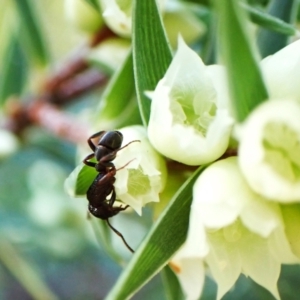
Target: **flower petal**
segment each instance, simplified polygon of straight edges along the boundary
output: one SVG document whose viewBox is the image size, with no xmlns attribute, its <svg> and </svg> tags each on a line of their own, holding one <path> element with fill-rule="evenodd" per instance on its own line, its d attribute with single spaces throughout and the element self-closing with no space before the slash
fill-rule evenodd
<svg viewBox="0 0 300 300">
<path fill-rule="evenodd" d="M 268 89 L 269 95 L 272 98 L 295 98 L 300 101 L 300 87 L 299 83 L 300 69 L 300 40 L 292 43 L 279 51 L 275 54 L 264 59 L 261 63 L 262 72 Z"/>
<path fill-rule="evenodd" d="M 172 268 L 175 272 L 179 280 L 186 297 L 185 300 L 197 300 L 200 296 L 203 288 L 205 276 L 205 272 L 203 262 L 201 258 L 197 257 L 192 257 L 186 254 L 184 245 L 176 254 L 173 258 L 171 264 L 170 264 Z"/>
<path fill-rule="evenodd" d="M 249 276 L 256 282 L 260 285 L 264 287 L 271 292 L 276 299 L 280 299 L 277 287 L 277 283 L 280 273 L 280 262 L 272 255 L 270 255 L 269 243 L 267 239 L 262 238 L 248 231 L 243 234 L 243 237 L 239 243 L 240 251 L 242 262 L 243 273 Z"/>
<path fill-rule="evenodd" d="M 242 126 L 240 134 L 239 162 L 242 172 L 251 188 L 256 192 L 271 200 L 285 202 L 300 201 L 300 117 L 300 106 L 298 101 L 287 99 L 267 101 L 254 110 Z"/>
<path fill-rule="evenodd" d="M 166 176 L 166 167 L 165 162 L 161 156 L 155 151 L 147 139 L 146 130 L 141 126 L 131 126 L 119 130 L 123 133 L 123 146 L 134 140 L 138 140 L 141 142 L 135 142 L 126 147 L 119 152 L 114 162 L 117 169 L 115 188 L 118 199 L 129 205 L 136 210 L 138 214 L 141 214 L 141 210 L 144 205 L 149 202 L 159 202 L 159 194 L 165 186 Z M 121 167 L 126 166 L 125 169 Z"/>
</svg>

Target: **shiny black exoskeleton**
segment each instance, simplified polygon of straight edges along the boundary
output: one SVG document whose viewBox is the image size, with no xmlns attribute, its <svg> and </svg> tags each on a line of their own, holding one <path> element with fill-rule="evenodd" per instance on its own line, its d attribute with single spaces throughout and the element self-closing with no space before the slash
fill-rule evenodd
<svg viewBox="0 0 300 300">
<path fill-rule="evenodd" d="M 114 232 L 120 236 L 127 247 L 132 252 L 134 252 L 130 246 L 127 243 L 121 233 L 116 230 L 109 222 L 108 219 L 113 216 L 126 209 L 127 209 L 128 205 L 124 207 L 123 206 L 115 207 L 113 205 L 116 199 L 116 195 L 114 185 L 116 172 L 117 170 L 112 161 L 116 158 L 117 152 L 135 141 L 132 141 L 121 148 L 123 137 L 119 131 L 101 131 L 92 135 L 87 141 L 90 147 L 94 152 L 86 157 L 83 161 L 85 164 L 96 169 L 99 173 L 94 180 L 87 192 L 87 198 L 89 202 L 88 210 L 94 216 L 101 219 L 106 220 L 109 226 Z M 97 162 L 88 161 L 94 157 L 95 157 Z M 128 164 L 119 169 L 119 170 L 123 168 Z M 110 196 L 110 199 L 106 198 Z"/>
<path fill-rule="evenodd" d="M 128 145 L 128 144 L 121 148 L 121 146 L 123 139 L 123 135 L 118 131 L 101 131 L 92 135 L 87 141 L 90 147 L 94 152 L 89 155 L 85 158 L 83 162 L 88 166 L 95 167 L 98 172 L 102 172 L 107 170 L 107 168 L 114 168 L 114 164 L 112 162 L 115 158 L 118 151 L 119 151 Z M 95 156 L 97 163 L 88 161 Z M 93 140 L 96 140 L 96 146 L 93 141 Z"/>
</svg>

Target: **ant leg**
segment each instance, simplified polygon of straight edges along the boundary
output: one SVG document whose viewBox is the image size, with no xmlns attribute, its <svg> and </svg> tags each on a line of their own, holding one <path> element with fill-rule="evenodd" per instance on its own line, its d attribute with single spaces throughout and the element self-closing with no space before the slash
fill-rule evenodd
<svg viewBox="0 0 300 300">
<path fill-rule="evenodd" d="M 95 167 L 96 165 L 96 163 L 88 161 L 90 159 L 93 157 L 94 157 L 94 153 L 90 154 L 83 160 L 83 162 L 84 164 L 91 167 Z"/>
<path fill-rule="evenodd" d="M 105 132 L 106 131 L 101 131 L 99 132 L 98 132 L 89 137 L 87 141 L 91 149 L 94 151 L 96 150 L 96 147 L 92 140 L 97 137 L 99 137 L 100 140 L 100 138 Z"/>
<path fill-rule="evenodd" d="M 120 236 L 127 248 L 133 253 L 134 253 L 134 250 L 130 247 L 121 233 L 112 226 L 108 220 L 107 218 L 106 220 L 110 228 L 119 236 Z"/>
<path fill-rule="evenodd" d="M 112 186 L 112 194 L 109 200 L 109 206 L 111 206 L 112 207 L 116 199 L 116 194 L 114 186 Z"/>
<path fill-rule="evenodd" d="M 109 200 L 108 205 L 112 207 L 116 199 L 116 194 L 114 186 L 112 188 L 112 195 L 110 199 Z M 129 206 L 130 205 L 126 205 L 124 208 L 122 205 L 118 207 L 114 207 L 114 210 L 120 212 L 118 211 L 123 211 L 127 209 Z"/>
</svg>

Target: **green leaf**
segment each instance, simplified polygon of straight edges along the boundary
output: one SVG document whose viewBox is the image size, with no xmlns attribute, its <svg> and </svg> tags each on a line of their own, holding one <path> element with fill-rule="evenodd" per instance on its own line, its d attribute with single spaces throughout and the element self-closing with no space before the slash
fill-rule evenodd
<svg viewBox="0 0 300 300">
<path fill-rule="evenodd" d="M 178 279 L 174 273 L 169 266 L 166 266 L 162 271 L 161 273 L 165 289 L 166 299 L 169 300 L 183 300 L 184 296 Z"/>
<path fill-rule="evenodd" d="M 24 38 L 25 47 L 29 52 L 37 63 L 44 65 L 48 62 L 48 52 L 45 43 L 40 23 L 34 10 L 34 6 L 30 0 L 14 0 L 21 21 L 21 25 L 24 30 L 25 35 Z"/>
<path fill-rule="evenodd" d="M 190 207 L 192 199 L 192 189 L 195 181 L 204 169 L 204 167 L 199 167 L 194 173 L 182 186 L 174 196 L 166 208 L 155 223 L 151 230 L 135 253 L 133 257 L 119 278 L 117 282 L 106 298 L 106 300 L 122 300 L 127 299 L 131 296 L 146 283 L 167 264 L 170 259 L 184 242 L 186 238 L 188 228 L 189 220 Z"/>
<path fill-rule="evenodd" d="M 145 91 L 150 91 L 154 90 L 158 82 L 164 75 L 172 59 L 171 51 L 165 33 L 155 0 L 142 1 L 136 0 L 133 3 L 133 32 L 132 36 L 133 58 L 135 82 L 139 107 L 141 115 L 144 125 L 147 125 L 149 120 L 151 102 L 145 95 Z"/>
<path fill-rule="evenodd" d="M 97 117 L 95 121 L 99 120 L 99 126 L 102 128 L 118 128 L 129 125 L 136 124 L 140 124 L 141 122 L 136 100 L 134 97 L 134 85 L 133 68 L 132 55 L 130 52 L 129 54 L 121 67 L 114 75 L 110 81 L 100 100 L 100 105 L 98 110 L 96 113 Z"/>
<path fill-rule="evenodd" d="M 98 175 L 98 173 L 95 168 L 93 168 L 83 164 L 78 165 L 68 177 L 65 182 L 65 188 L 69 195 L 74 196 L 85 196 L 87 192 L 88 189 L 97 175 Z"/>
<path fill-rule="evenodd" d="M 33 261 L 28 262 L 28 258 L 22 257 L 20 252 L 17 247 L 12 244 L 3 234 L 0 238 L 0 258 L 1 266 L 4 265 L 23 287 L 28 293 L 31 297 L 29 298 L 34 299 L 57 300 L 58 298 L 49 288 L 43 280 L 41 274 L 33 263 Z"/>
<path fill-rule="evenodd" d="M 248 5 L 242 3 L 242 6 L 249 14 L 250 19 L 255 23 L 267 29 L 270 29 L 267 31 L 272 31 L 283 34 L 284 35 L 296 35 L 297 33 L 297 28 L 288 23 L 284 22 L 284 21 L 265 12 L 254 8 Z"/>
<path fill-rule="evenodd" d="M 270 30 L 266 29 L 260 29 L 258 32 L 258 46 L 260 50 L 262 57 L 265 57 L 269 55 L 273 54 L 278 51 L 284 47 L 288 44 L 288 37 L 282 33 L 274 32 Z M 286 1 L 278 0 L 272 0 L 268 8 L 268 13 L 272 16 L 276 17 L 281 20 L 287 23 L 295 23 L 296 18 L 296 14 L 298 10 L 299 6 L 299 0 L 284 0 Z"/>
<path fill-rule="evenodd" d="M 219 26 L 219 39 L 220 53 L 226 65 L 232 101 L 232 106 L 234 110 L 237 121 L 242 122 L 255 107 L 267 99 L 268 95 L 266 90 L 258 64 L 254 56 L 243 22 L 247 17 L 238 5 L 236 0 L 221 1 L 215 0 L 214 2 L 217 10 Z"/>
<path fill-rule="evenodd" d="M 2 59 L 3 65 L 1 74 L 0 87 L 0 105 L 2 105 L 8 97 L 12 95 L 19 96 L 21 93 L 23 88 L 26 81 L 27 73 L 27 62 L 18 39 L 14 34 L 12 34 L 6 50 L 4 54 Z"/>
</svg>

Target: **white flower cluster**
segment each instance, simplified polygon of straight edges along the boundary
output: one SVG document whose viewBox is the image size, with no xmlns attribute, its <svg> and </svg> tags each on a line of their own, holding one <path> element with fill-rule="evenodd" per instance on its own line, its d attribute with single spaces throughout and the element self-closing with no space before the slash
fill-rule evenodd
<svg viewBox="0 0 300 300">
<path fill-rule="evenodd" d="M 180 38 L 178 50 L 167 72 L 151 95 L 152 103 L 148 133 L 151 144 L 161 153 L 167 157 L 188 165 L 197 165 L 210 163 L 220 158 L 228 147 L 233 127 L 238 144 L 238 156 L 217 161 L 210 165 L 199 177 L 194 185 L 188 237 L 185 243 L 172 260 L 171 264 L 176 272 L 188 299 L 198 299 L 201 293 L 204 280 L 206 267 L 218 285 L 218 300 L 231 289 L 241 273 L 248 276 L 271 292 L 275 298 L 280 299 L 277 287 L 281 264 L 298 263 L 300 258 L 299 229 L 295 230 L 299 224 L 300 180 L 300 93 L 298 81 L 300 73 L 300 41 L 294 43 L 272 56 L 261 61 L 261 68 L 270 97 L 253 111 L 242 124 L 235 124 L 230 112 L 229 97 L 225 73 L 223 66 L 205 66 L 197 54 L 187 47 Z"/>
</svg>

